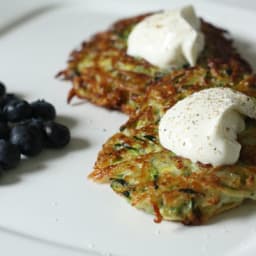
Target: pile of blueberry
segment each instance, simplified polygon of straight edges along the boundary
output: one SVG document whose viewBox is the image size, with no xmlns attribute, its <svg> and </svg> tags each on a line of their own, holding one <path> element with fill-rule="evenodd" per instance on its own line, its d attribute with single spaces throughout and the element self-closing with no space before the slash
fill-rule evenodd
<svg viewBox="0 0 256 256">
<path fill-rule="evenodd" d="M 39 100 L 29 103 L 13 94 L 6 93 L 6 86 L 0 81 L 0 169 L 5 170 L 11 169 L 17 166 L 21 159 L 21 155 L 28 156 L 28 157 L 38 155 L 45 147 L 57 149 L 63 147 L 69 143 L 70 139 L 70 132 L 67 127 L 54 121 L 57 114 L 53 105 L 43 100 Z"/>
</svg>

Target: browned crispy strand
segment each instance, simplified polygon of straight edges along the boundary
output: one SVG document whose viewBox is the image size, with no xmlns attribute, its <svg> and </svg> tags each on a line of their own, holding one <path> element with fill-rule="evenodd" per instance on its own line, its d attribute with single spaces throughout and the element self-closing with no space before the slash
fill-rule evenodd
<svg viewBox="0 0 256 256">
<path fill-rule="evenodd" d="M 185 224 L 195 225 L 205 223 L 208 219 L 217 214 L 239 205 L 247 198 L 256 200 L 256 121 L 247 120 L 246 130 L 238 136 L 242 147 L 240 158 L 236 164 L 214 168 L 210 165 L 205 165 L 198 163 L 193 163 L 187 159 L 177 156 L 172 152 L 163 148 L 159 142 L 158 129 L 159 120 L 168 109 L 179 100 L 199 90 L 215 87 L 228 87 L 256 98 L 256 76 L 240 72 L 237 65 L 229 65 L 214 62 L 207 67 L 197 67 L 173 72 L 157 81 L 148 88 L 146 95 L 140 103 L 141 110 L 132 116 L 125 125 L 121 127 L 121 131 L 113 136 L 104 144 L 96 162 L 94 170 L 90 175 L 92 179 L 98 182 L 110 183 L 113 190 L 124 197 L 135 207 L 156 215 L 155 221 L 158 222 L 162 219 L 179 221 Z"/>
<path fill-rule="evenodd" d="M 112 109 L 118 109 L 128 114 L 135 112 L 139 106 L 135 103 L 138 97 L 144 94 L 147 87 L 155 80 L 163 76 L 169 72 L 160 69 L 150 64 L 143 59 L 131 57 L 126 54 L 127 38 L 134 25 L 150 14 L 143 15 L 121 20 L 113 24 L 110 29 L 100 33 L 95 34 L 91 39 L 82 43 L 81 49 L 73 51 L 70 56 L 67 68 L 58 74 L 63 79 L 72 81 L 73 86 L 69 93 L 68 102 L 75 96 L 86 99 L 97 105 Z M 226 37 L 227 32 L 208 23 L 202 20 L 201 28 L 205 36 L 205 48 L 198 61 L 197 66 L 205 67 L 211 63 L 214 65 L 219 62 L 230 63 L 236 63 L 240 72 L 250 72 L 251 70 L 247 62 L 240 57 L 233 45 L 232 41 Z"/>
</svg>

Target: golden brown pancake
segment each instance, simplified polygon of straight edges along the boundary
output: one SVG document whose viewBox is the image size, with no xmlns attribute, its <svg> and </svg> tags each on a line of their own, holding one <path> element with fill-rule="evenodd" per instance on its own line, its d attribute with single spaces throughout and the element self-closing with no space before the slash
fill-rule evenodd
<svg viewBox="0 0 256 256">
<path fill-rule="evenodd" d="M 133 27 L 150 14 L 145 14 L 118 21 L 111 26 L 108 30 L 96 34 L 82 44 L 80 50 L 74 50 L 70 55 L 67 68 L 58 74 L 61 78 L 71 81 L 73 86 L 68 95 L 68 101 L 75 97 L 83 98 L 97 105 L 112 109 L 122 110 L 121 111 L 130 115 L 138 110 L 137 98 L 145 93 L 147 87 L 153 82 L 171 72 L 171 71 L 164 70 L 152 65 L 142 58 L 131 57 L 126 54 L 127 46 L 127 39 Z M 198 60 L 197 67 L 206 67 L 211 64 L 220 63 L 232 63 L 237 66 L 241 72 L 250 72 L 251 70 L 247 62 L 240 57 L 233 45 L 232 40 L 227 37 L 228 33 L 224 30 L 216 27 L 202 20 L 201 23 L 201 29 L 205 37 L 205 48 Z M 183 70 L 190 67 L 184 66 Z"/>
<path fill-rule="evenodd" d="M 256 199 L 256 120 L 247 120 L 246 130 L 239 135 L 239 141 L 242 146 L 241 154 L 238 162 L 233 165 L 222 166 L 215 168 L 210 165 L 205 165 L 198 163 L 194 163 L 187 159 L 177 156 L 172 152 L 163 148 L 159 142 L 158 129 L 159 121 L 165 112 L 178 101 L 195 92 L 203 89 L 217 87 L 228 87 L 256 98 L 256 76 L 244 74 L 238 70 L 236 65 L 219 64 L 206 67 L 198 67 L 176 71 L 169 75 L 162 78 L 154 84 L 148 87 L 146 95 L 140 103 L 141 110 L 132 116 L 119 132 L 111 137 L 104 145 L 99 155 L 93 171 L 89 177 L 99 183 L 109 183 L 112 189 L 127 200 L 133 206 L 156 216 L 155 221 L 168 220 L 180 221 L 185 224 L 195 225 L 204 223 L 213 216 L 241 204 L 246 199 Z"/>
</svg>

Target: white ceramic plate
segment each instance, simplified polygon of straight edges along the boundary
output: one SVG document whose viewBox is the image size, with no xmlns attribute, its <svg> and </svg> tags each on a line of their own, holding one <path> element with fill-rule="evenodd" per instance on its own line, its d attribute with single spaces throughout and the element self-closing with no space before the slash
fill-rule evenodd
<svg viewBox="0 0 256 256">
<path fill-rule="evenodd" d="M 149 256 L 186 255 L 254 255 L 256 247 L 256 206 L 252 203 L 247 203 L 241 207 L 216 217 L 207 225 L 196 227 L 187 227 L 177 223 L 165 222 L 158 224 L 153 223 L 153 216 L 147 215 L 131 207 L 122 199 L 112 192 L 108 186 L 94 184 L 85 178 L 91 170 L 99 149 L 104 141 L 128 118 L 122 114 L 96 107 L 88 103 L 77 102 L 71 106 L 66 104 L 66 96 L 70 85 L 54 79 L 56 72 L 65 66 L 68 54 L 81 41 L 96 31 L 103 30 L 115 19 L 144 11 L 155 10 L 183 5 L 186 1 L 115 1 L 105 1 L 95 0 L 78 5 L 55 9 L 33 19 L 0 37 L 0 79 L 8 85 L 8 90 L 22 95 L 28 100 L 44 98 L 55 104 L 61 120 L 72 128 L 73 139 L 69 147 L 60 151 L 46 151 L 39 156 L 22 162 L 18 169 L 3 178 L 0 183 L 0 247 L 1 255 L 35 255 L 39 256 L 58 255 L 64 256 L 83 255 Z M 224 6 L 194 1 L 199 14 L 207 20 L 230 30 L 241 52 L 253 62 L 256 50 L 256 33 L 254 27 L 256 20 L 254 13 Z"/>
</svg>

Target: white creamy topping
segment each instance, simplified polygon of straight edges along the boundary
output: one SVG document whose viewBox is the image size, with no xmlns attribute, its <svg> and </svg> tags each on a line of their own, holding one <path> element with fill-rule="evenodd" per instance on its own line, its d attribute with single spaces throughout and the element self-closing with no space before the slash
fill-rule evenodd
<svg viewBox="0 0 256 256">
<path fill-rule="evenodd" d="M 200 162 L 206 164 L 211 164 L 215 166 L 230 164 L 234 164 L 238 159 L 240 154 L 241 146 L 237 141 L 237 134 L 241 132 L 245 129 L 244 115 L 256 119 L 256 105 L 254 99 L 243 94 L 232 90 L 228 88 L 212 88 L 197 92 L 178 102 L 166 112 L 160 121 L 159 130 L 160 143 L 166 148 L 178 155 L 189 159 L 194 162 Z"/>
<path fill-rule="evenodd" d="M 192 6 L 187 6 L 180 9 L 161 12 L 147 17 L 135 26 L 129 36 L 127 54 L 136 57 L 142 57 L 152 64 L 164 69 L 177 68 L 182 67 L 183 65 L 188 63 L 192 66 L 194 66 L 200 53 L 204 47 L 204 37 L 200 30 L 200 26 L 201 24 L 199 19 L 196 15 Z"/>
</svg>

